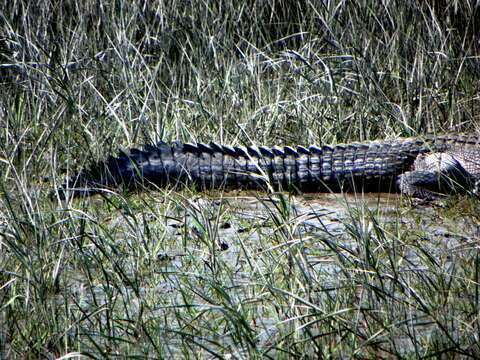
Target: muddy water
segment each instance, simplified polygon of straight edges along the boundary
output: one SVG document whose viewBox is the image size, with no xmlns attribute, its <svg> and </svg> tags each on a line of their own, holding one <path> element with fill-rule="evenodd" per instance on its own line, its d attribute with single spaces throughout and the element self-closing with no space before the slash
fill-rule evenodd
<svg viewBox="0 0 480 360">
<path fill-rule="evenodd" d="M 365 194 L 306 194 L 294 196 L 239 192 L 220 194 L 200 194 L 193 198 L 182 198 L 177 208 L 171 208 L 166 212 L 160 198 L 152 210 L 158 214 L 149 219 L 145 217 L 146 212 L 135 216 L 139 225 L 144 221 L 158 227 L 160 236 L 150 238 L 139 226 L 126 227 L 124 217 L 113 218 L 109 228 L 125 227 L 125 238 L 114 237 L 120 247 L 127 241 L 132 250 L 139 247 L 139 239 L 149 238 L 155 242 L 152 246 L 158 249 L 155 272 L 169 274 L 170 278 L 155 281 L 142 289 L 142 293 L 153 298 L 159 293 L 165 293 L 174 300 L 182 290 L 180 282 L 186 272 L 192 275 L 191 282 L 196 282 L 196 271 L 226 267 L 231 275 L 227 284 L 234 284 L 238 289 L 238 298 L 243 300 L 242 285 L 255 284 L 262 278 L 288 263 L 287 258 L 297 256 L 308 263 L 305 268 L 312 272 L 311 277 L 321 281 L 322 287 L 331 289 L 328 296 L 335 296 L 336 288 L 340 292 L 339 282 L 348 283 L 346 275 L 349 271 L 354 277 L 358 269 L 356 264 L 361 263 L 365 246 L 363 239 L 369 238 L 372 243 L 371 249 L 387 254 L 398 251 L 395 266 L 398 271 L 411 274 L 432 271 L 432 265 L 426 262 L 422 254 L 428 254 L 435 258 L 436 266 L 433 270 L 441 274 L 466 254 L 477 248 L 480 237 L 479 226 L 471 216 L 460 216 L 460 210 L 448 211 L 441 202 L 412 205 L 405 199 L 396 194 L 385 193 Z M 266 316 L 259 313 L 257 323 L 259 345 L 266 346 L 278 338 L 283 319 L 273 316 Z M 394 339 L 394 343 L 409 352 L 415 347 L 402 329 Z M 436 329 L 432 326 L 414 326 L 424 337 L 428 337 Z M 373 230 L 375 221 L 386 232 L 384 238 Z M 164 315 L 164 309 L 152 312 L 156 316 Z M 323 294 L 318 294 L 318 302 L 321 307 Z M 177 345 L 173 339 L 170 348 L 175 349 Z M 354 232 L 359 232 L 362 236 L 354 237 Z M 381 254 L 378 259 L 387 261 Z M 305 288 L 311 286 L 306 280 Z M 134 263 L 134 257 L 128 263 Z"/>
<path fill-rule="evenodd" d="M 330 230 L 340 230 L 344 228 L 341 225 L 342 221 L 346 218 L 350 210 L 362 208 L 372 211 L 379 211 L 383 214 L 392 214 L 396 212 L 401 205 L 401 197 L 397 194 L 386 193 L 364 194 L 346 194 L 324 193 L 308 193 L 306 194 L 285 198 L 288 202 L 291 208 L 291 215 L 297 218 L 297 222 L 301 222 L 306 225 L 314 226 L 318 226 L 320 219 L 322 224 Z M 274 210 L 279 208 L 274 205 L 280 202 L 276 196 L 268 197 L 256 197 L 241 196 L 229 198 L 222 198 L 227 201 L 229 205 L 242 210 L 244 214 L 248 214 L 251 216 L 265 216 L 266 209 Z"/>
<path fill-rule="evenodd" d="M 475 220 L 475 216 L 462 216 L 461 208 L 448 211 L 448 207 L 442 201 L 413 204 L 398 194 L 384 193 L 374 194 L 307 194 L 291 197 L 282 205 L 281 199 L 275 196 L 267 197 L 259 197 L 244 195 L 230 197 L 226 196 L 216 200 L 201 198 L 197 202 L 206 206 L 225 204 L 229 211 L 235 214 L 230 223 L 219 230 L 218 239 L 229 246 L 222 254 L 223 258 L 239 264 L 238 281 L 248 280 L 251 275 L 248 266 L 242 266 L 242 261 L 238 262 L 238 255 L 243 249 L 238 244 L 240 239 L 257 251 L 255 255 L 261 257 L 280 248 L 286 251 L 282 254 L 287 257 L 291 246 L 305 242 L 302 252 L 311 268 L 323 277 L 323 287 L 338 288 L 339 280 L 345 279 L 345 271 L 355 271 L 355 262 L 363 258 L 354 258 L 364 250 L 363 238 L 352 236 L 357 230 L 373 242 L 372 249 L 386 248 L 385 254 L 393 251 L 401 253 L 399 262 L 396 266 L 398 271 L 429 274 L 433 271 L 442 274 L 449 273 L 451 268 L 460 265 L 473 251 L 477 251 L 480 238 L 480 226 Z M 261 241 L 264 237 L 276 238 L 271 235 L 283 225 L 271 221 L 276 216 L 291 225 L 291 238 L 285 236 L 285 243 L 265 245 L 265 241 Z M 262 317 L 263 331 L 259 338 L 260 342 L 267 343 L 277 335 L 276 320 Z M 406 352 L 413 351 L 417 345 L 400 329 L 393 341 L 397 347 Z M 418 338 L 425 340 L 434 334 L 437 330 L 434 325 L 415 325 Z M 380 229 L 386 229 L 386 237 L 377 236 L 372 226 L 372 222 L 378 222 Z M 423 317 L 424 313 L 412 311 L 412 316 Z M 339 254 L 347 259 L 346 263 L 339 263 Z M 428 261 L 428 256 L 434 259 L 432 263 Z M 254 246 L 257 241 L 262 245 Z"/>
<path fill-rule="evenodd" d="M 342 251 L 347 257 L 363 249 L 365 238 L 384 250 L 400 247 L 404 257 L 412 265 L 422 266 L 419 256 L 420 249 L 438 259 L 445 259 L 444 266 L 448 267 L 449 258 L 460 256 L 477 248 L 480 237 L 480 226 L 474 214 L 464 215 L 462 205 L 449 210 L 443 201 L 414 204 L 397 194 L 387 193 L 357 194 L 331 194 L 321 193 L 297 195 L 237 192 L 220 194 L 200 194 L 192 198 L 183 198 L 175 209 L 164 210 L 161 198 L 158 202 L 148 198 L 150 203 L 158 204 L 152 210 L 157 213 L 147 220 L 149 212 L 138 214 L 136 224 L 146 221 L 154 227 L 158 226 L 158 239 L 153 246 L 158 253 L 158 261 L 172 270 L 184 268 L 183 260 L 187 254 L 207 260 L 220 254 L 226 263 L 239 263 L 239 272 L 244 277 L 249 277 L 249 268 L 240 264 L 249 253 L 258 256 L 280 249 L 288 252 L 291 245 L 302 244 L 310 265 L 321 271 L 326 271 L 334 275 L 340 268 L 335 254 Z M 138 241 L 146 236 L 141 226 L 129 226 L 115 239 L 119 244 L 127 242 L 132 249 L 138 248 Z M 113 218 L 108 228 L 126 228 L 124 217 Z M 468 199 L 458 200 L 469 203 Z"/>
<path fill-rule="evenodd" d="M 386 193 L 346 194 L 318 193 L 309 193 L 290 197 L 283 195 L 287 201 L 289 213 L 287 221 L 294 222 L 298 225 L 304 225 L 303 231 L 319 229 L 337 234 L 345 231 L 345 224 L 352 220 L 360 221 L 369 219 L 373 216 L 381 223 L 396 222 L 416 230 L 424 230 L 427 236 L 448 238 L 450 244 L 480 237 L 480 225 L 476 224 L 474 217 L 462 216 L 462 208 L 445 211 L 446 204 L 442 201 L 427 202 L 417 201 L 411 201 L 398 194 Z M 234 223 L 236 218 L 257 219 L 259 225 L 275 214 L 281 212 L 281 200 L 276 196 L 249 196 L 245 193 L 233 196 L 223 196 L 218 199 L 212 199 L 200 198 L 195 201 L 201 206 L 227 204 L 228 208 L 235 214 Z M 228 234 L 233 232 L 229 226 Z"/>
<path fill-rule="evenodd" d="M 283 225 L 289 226 L 292 237 L 317 236 L 337 237 L 345 233 L 345 223 L 350 222 L 353 215 L 357 220 L 367 217 L 367 213 L 372 214 L 384 221 L 395 221 L 402 208 L 402 198 L 397 194 L 386 193 L 364 194 L 348 194 L 314 193 L 292 196 L 281 194 L 267 195 L 261 194 L 249 195 L 245 193 L 232 196 L 226 194 L 220 198 L 198 198 L 192 201 L 195 207 L 198 206 L 199 212 L 209 209 L 221 207 L 231 216 L 229 222 L 220 224 L 217 236 L 226 243 L 233 246 L 238 239 L 240 233 L 249 232 L 249 241 L 258 241 L 259 236 L 270 234 Z M 420 208 L 413 211 L 418 214 L 431 211 L 427 208 Z"/>
</svg>

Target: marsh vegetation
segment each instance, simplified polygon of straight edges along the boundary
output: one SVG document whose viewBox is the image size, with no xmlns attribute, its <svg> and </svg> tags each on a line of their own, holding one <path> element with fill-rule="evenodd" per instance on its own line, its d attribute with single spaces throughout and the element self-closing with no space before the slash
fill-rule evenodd
<svg viewBox="0 0 480 360">
<path fill-rule="evenodd" d="M 456 196 L 419 207 L 395 195 L 342 194 L 317 196 L 282 193 L 200 191 L 196 189 L 165 188 L 133 193 L 112 192 L 87 198 L 62 200 L 48 193 L 72 173 L 123 148 L 161 140 L 201 141 L 248 145 L 322 144 L 453 131 L 479 131 L 480 97 L 480 7 L 465 1 L 262 1 L 52 1 L 0 0 L 0 285 L 0 358 L 168 358 L 273 358 L 480 357 L 480 312 L 479 203 L 477 198 Z"/>
</svg>

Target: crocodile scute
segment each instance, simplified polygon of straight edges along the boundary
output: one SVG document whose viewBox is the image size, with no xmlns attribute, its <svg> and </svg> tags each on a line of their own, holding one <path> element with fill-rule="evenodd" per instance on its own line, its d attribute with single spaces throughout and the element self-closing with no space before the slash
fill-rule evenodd
<svg viewBox="0 0 480 360">
<path fill-rule="evenodd" d="M 162 141 L 154 145 L 146 145 L 141 149 L 131 149 L 82 170 L 76 175 L 66 180 L 57 192 L 61 195 L 90 194 L 120 187 L 128 189 L 141 188 L 150 184 L 165 186 L 195 185 L 203 189 L 238 189 L 242 188 L 311 191 L 399 191 L 413 196 L 426 197 L 438 192 L 454 192 L 472 189 L 480 177 L 480 137 L 476 135 L 452 135 L 447 135 L 381 140 L 359 143 L 316 146 L 233 146 L 215 143 L 183 143 L 176 141 L 168 143 Z"/>
</svg>

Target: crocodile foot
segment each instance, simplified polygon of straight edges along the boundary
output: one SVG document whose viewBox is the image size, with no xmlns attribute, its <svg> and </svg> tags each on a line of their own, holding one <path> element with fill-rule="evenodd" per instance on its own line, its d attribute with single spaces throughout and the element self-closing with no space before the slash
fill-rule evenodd
<svg viewBox="0 0 480 360">
<path fill-rule="evenodd" d="M 444 194 L 459 193 L 463 193 L 480 188 L 480 181 L 466 170 L 453 154 L 445 153 L 433 153 L 418 156 L 414 163 L 414 170 L 406 172 L 399 176 L 397 183 L 400 190 L 403 194 L 418 198 L 427 199 L 435 199 Z"/>
</svg>

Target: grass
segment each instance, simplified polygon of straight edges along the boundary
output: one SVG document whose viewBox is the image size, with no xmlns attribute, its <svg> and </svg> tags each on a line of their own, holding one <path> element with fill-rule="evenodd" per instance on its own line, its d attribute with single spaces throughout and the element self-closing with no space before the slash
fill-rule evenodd
<svg viewBox="0 0 480 360">
<path fill-rule="evenodd" d="M 452 131 L 479 131 L 479 7 L 461 1 L 358 2 L 274 1 L 225 2 L 175 1 L 136 2 L 88 1 L 77 4 L 65 0 L 32 2 L 1 2 L 0 27 L 0 176 L 0 356 L 4 358 L 154 358 L 173 357 L 200 358 L 479 357 L 479 316 L 478 199 L 453 196 L 440 204 L 418 207 L 395 201 L 393 213 L 381 202 L 374 206 L 359 193 L 355 200 L 341 197 L 323 207 L 287 194 L 198 192 L 191 189 L 162 189 L 133 194 L 111 194 L 65 202 L 47 197 L 50 190 L 81 167 L 128 147 L 159 140 L 212 141 L 235 144 L 290 144 L 331 143 Z"/>
</svg>

